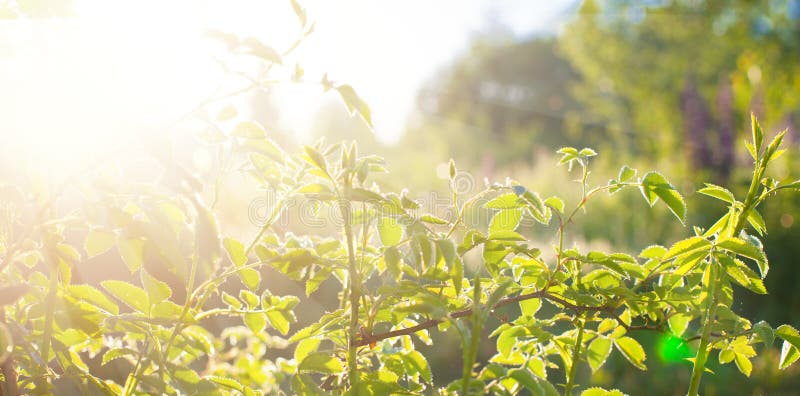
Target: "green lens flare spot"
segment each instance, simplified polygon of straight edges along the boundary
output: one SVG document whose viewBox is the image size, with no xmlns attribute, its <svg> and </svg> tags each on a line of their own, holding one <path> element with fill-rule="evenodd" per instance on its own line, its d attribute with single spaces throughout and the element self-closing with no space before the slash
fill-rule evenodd
<svg viewBox="0 0 800 396">
<path fill-rule="evenodd" d="M 657 344 L 658 355 L 663 362 L 672 363 L 681 362 L 688 358 L 695 356 L 688 345 L 679 337 L 669 334 L 667 334 L 660 337 Z"/>
</svg>

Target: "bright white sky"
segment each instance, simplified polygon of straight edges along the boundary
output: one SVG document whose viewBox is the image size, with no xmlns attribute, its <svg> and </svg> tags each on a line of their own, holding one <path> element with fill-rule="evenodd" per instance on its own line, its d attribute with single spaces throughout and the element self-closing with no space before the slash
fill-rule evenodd
<svg viewBox="0 0 800 396">
<path fill-rule="evenodd" d="M 282 52 L 299 35 L 299 25 L 288 0 L 245 0 L 233 1 L 211 0 L 142 1 L 76 0 L 77 19 L 37 21 L 0 21 L 0 144 L 7 150 L 20 150 L 38 158 L 47 158 L 53 167 L 75 162 L 76 157 L 90 156 L 133 133 L 164 128 L 217 90 L 225 78 L 210 53 L 212 47 L 200 34 L 204 28 L 214 28 L 243 36 L 254 35 Z M 351 84 L 371 106 L 378 136 L 387 143 L 398 138 L 413 107 L 417 89 L 433 73 L 466 48 L 471 35 L 495 23 L 506 25 L 519 35 L 556 30 L 566 8 L 575 1 L 449 0 L 425 1 L 301 0 L 317 29 L 289 61 L 303 64 L 308 79 L 317 79 L 326 71 L 333 80 Z M 288 85 L 277 90 L 282 127 L 302 138 L 308 131 L 313 115 L 322 102 L 320 87 Z M 237 86 L 230 80 L 227 90 Z"/>
</svg>

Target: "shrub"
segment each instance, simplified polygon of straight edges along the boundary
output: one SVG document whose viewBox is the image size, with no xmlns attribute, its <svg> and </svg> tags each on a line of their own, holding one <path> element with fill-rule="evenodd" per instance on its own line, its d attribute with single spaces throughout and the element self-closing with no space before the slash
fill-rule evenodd
<svg viewBox="0 0 800 396">
<path fill-rule="evenodd" d="M 35 220 L 18 225 L 24 198 L 3 200 L 7 213 L 3 245 L 3 394 L 52 392 L 54 384 L 65 381 L 83 392 L 205 394 L 294 392 L 300 394 L 480 393 L 515 394 L 524 389 L 533 394 L 559 394 L 550 372 L 557 368 L 565 374 L 563 392 L 570 395 L 579 387 L 574 376 L 581 363 L 596 371 L 616 348 L 636 369 L 646 370 L 646 353 L 635 337 L 641 331 L 663 332 L 697 348 L 689 394 L 696 395 L 709 354 L 716 349 L 720 363 L 734 362 L 742 373 L 749 376 L 758 344 L 767 347 L 782 338 L 781 369 L 797 361 L 800 336 L 794 327 L 753 323 L 733 313 L 734 285 L 762 295 L 769 262 L 757 235 L 767 232 L 757 206 L 779 190 L 796 190 L 800 183 L 781 184 L 765 174 L 770 162 L 780 155 L 781 133 L 768 144 L 754 118 L 749 152 L 756 164 L 748 193 L 742 201 L 724 187 L 708 184 L 698 192 L 722 201 L 730 209 L 717 222 L 668 247 L 649 245 L 636 256 L 615 252 L 585 251 L 564 246 L 564 240 L 596 195 L 637 189 L 651 206 L 660 201 L 683 223 L 687 211 L 682 197 L 661 174 L 623 167 L 616 179 L 592 188 L 588 180 L 592 149 L 561 148 L 561 164 L 579 172 L 579 201 L 569 208 L 560 197 L 544 198 L 512 180 L 492 185 L 472 197 L 461 197 L 454 186 L 460 171 L 450 162 L 452 219 L 425 212 L 407 193 L 384 192 L 368 181 L 371 173 L 385 171 L 381 158 L 359 155 L 355 144 L 313 145 L 291 156 L 272 141 L 256 123 L 247 122 L 235 128 L 227 143 L 248 156 L 247 170 L 278 197 L 259 233 L 248 243 L 220 236 L 214 212 L 203 204 L 191 187 L 199 182 L 183 172 L 184 191 L 175 192 L 125 184 L 97 188 L 88 195 L 95 197 L 79 214 L 58 218 L 54 197 L 40 205 Z M 292 329 L 300 297 L 275 295 L 260 282 L 264 265 L 304 284 L 308 296 L 330 277 L 340 286 L 338 307 L 304 328 Z M 463 378 L 450 384 L 437 383 L 425 358 L 413 345 L 430 342 L 430 331 L 446 332 L 461 339 Z M 272 227 L 284 208 L 299 199 L 340 227 L 340 236 L 279 234 Z M 115 245 L 132 279 L 102 281 L 99 288 L 72 278 L 82 261 L 110 250 Z M 524 218 L 556 226 L 554 253 L 550 258 L 515 230 Z M 465 214 L 481 206 L 492 213 L 487 229 L 469 227 Z M 215 332 L 204 326 L 215 316 L 237 317 L 242 324 Z M 488 362 L 477 362 L 478 350 L 486 335 L 496 341 L 496 353 Z M 268 349 L 294 347 L 293 358 L 265 359 Z M 69 243 L 66 235 L 84 234 L 83 252 Z M 116 380 L 102 369 L 116 363 L 126 373 Z M 219 290 L 235 278 L 240 282 L 236 294 Z M 583 395 L 621 393 L 589 387 Z M 465 265 L 471 251 L 480 255 L 474 266 Z M 538 311 L 545 303 L 556 308 L 551 315 Z"/>
</svg>

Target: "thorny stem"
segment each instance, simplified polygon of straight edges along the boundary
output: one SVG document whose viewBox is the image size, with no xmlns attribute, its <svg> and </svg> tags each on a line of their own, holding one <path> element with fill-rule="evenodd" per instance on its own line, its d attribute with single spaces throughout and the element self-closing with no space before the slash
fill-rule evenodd
<svg viewBox="0 0 800 396">
<path fill-rule="evenodd" d="M 135 366 L 133 370 L 126 380 L 125 387 L 123 392 L 123 396 L 128 396 L 132 394 L 136 387 L 138 382 L 138 373 L 142 366 L 142 362 L 145 353 L 140 353 Z M 146 351 L 148 347 L 147 340 L 143 345 L 143 350 Z"/>
<path fill-rule="evenodd" d="M 46 256 L 51 267 L 50 276 L 50 281 L 48 293 L 45 302 L 45 310 L 44 328 L 42 337 L 42 351 L 41 355 L 45 365 L 44 369 L 45 373 L 49 368 L 49 355 L 51 347 L 51 342 L 53 333 L 55 308 L 57 293 L 59 273 L 57 258 L 50 252 L 52 248 L 48 243 L 46 246 L 47 252 Z"/>
<path fill-rule="evenodd" d="M 709 354 L 708 346 L 710 341 L 711 329 L 715 321 L 715 317 L 718 299 L 718 292 L 720 276 L 719 271 L 719 264 L 714 260 L 710 260 L 709 265 L 711 265 L 708 289 L 708 296 L 709 300 L 704 317 L 704 323 L 701 335 L 700 342 L 693 366 L 689 388 L 687 392 L 687 396 L 698 396 L 700 384 L 705 369 L 705 365 Z M 749 211 L 753 209 L 758 193 L 760 181 L 767 167 L 767 161 L 756 155 L 756 167 L 744 202 L 743 207 L 731 236 L 738 236 L 746 224 Z"/>
<path fill-rule="evenodd" d="M 342 213 L 343 221 L 343 228 L 347 242 L 348 260 L 348 291 L 350 303 L 350 320 L 348 346 L 347 356 L 348 376 L 351 389 L 357 389 L 358 379 L 358 369 L 357 358 L 358 338 L 359 334 L 358 327 L 359 302 L 360 294 L 360 279 L 356 263 L 352 225 L 350 200 L 340 199 L 340 209 Z M 351 180 L 346 177 L 345 186 L 345 194 L 350 187 Z"/>
<path fill-rule="evenodd" d="M 472 326 L 469 344 L 465 343 L 461 344 L 465 347 L 463 351 L 462 394 L 465 396 L 469 395 L 469 387 L 472 377 L 472 369 L 477 357 L 477 350 L 479 346 L 482 323 L 482 319 L 480 301 L 481 290 L 480 277 L 476 275 L 473 285 L 473 305 L 470 311 Z"/>
<path fill-rule="evenodd" d="M 565 386 L 565 396 L 571 396 L 574 385 L 574 381 L 580 356 L 580 351 L 582 344 L 582 340 L 584 332 L 584 327 L 585 323 L 582 319 L 578 319 L 578 323 L 576 326 L 578 331 L 572 356 L 572 362 L 567 377 L 567 382 Z"/>
<path fill-rule="evenodd" d="M 716 289 L 718 281 L 717 266 L 713 260 L 708 264 L 711 266 L 710 281 L 708 287 L 708 303 L 704 317 L 704 324 L 699 346 L 695 359 L 688 393 L 689 396 L 697 396 L 699 391 L 699 387 L 702 376 L 709 353 L 708 346 L 710 339 L 712 322 L 714 321 L 714 316 L 716 312 L 717 298 Z"/>
</svg>

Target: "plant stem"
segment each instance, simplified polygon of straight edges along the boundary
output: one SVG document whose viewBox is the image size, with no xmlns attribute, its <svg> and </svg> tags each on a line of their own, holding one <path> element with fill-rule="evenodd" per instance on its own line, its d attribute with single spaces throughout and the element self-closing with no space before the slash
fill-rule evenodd
<svg viewBox="0 0 800 396">
<path fill-rule="evenodd" d="M 704 324 L 699 346 L 693 367 L 689 389 L 686 395 L 693 396 L 697 396 L 699 391 L 699 387 L 709 353 L 708 346 L 710 340 L 712 323 L 716 312 L 717 300 L 716 290 L 718 281 L 717 266 L 714 259 L 708 264 L 711 266 L 708 289 L 709 299 L 704 318 Z"/>
<path fill-rule="evenodd" d="M 45 374 L 49 371 L 49 356 L 53 334 L 54 318 L 59 271 L 58 272 L 57 262 L 51 254 L 48 254 L 50 263 L 52 267 L 51 269 L 49 290 L 45 302 L 45 310 L 44 327 L 42 337 L 42 350 L 41 355 L 45 365 L 44 370 Z M 37 386 L 46 386 L 47 381 L 46 376 L 40 380 L 45 382 L 37 384 Z"/>
<path fill-rule="evenodd" d="M 582 318 L 582 314 L 578 314 L 576 318 L 578 322 L 576 326 L 578 332 L 576 338 L 572 356 L 572 362 L 568 373 L 567 374 L 565 389 L 565 396 L 571 396 L 580 356 L 580 350 L 582 343 L 585 323 Z M 575 284 L 580 285 L 581 279 L 580 266 L 576 262 Z M 585 202 L 586 198 L 585 193 L 582 202 Z"/>
<path fill-rule="evenodd" d="M 352 225 L 350 200 L 340 199 L 340 207 L 344 223 L 343 227 L 347 242 L 348 260 L 349 264 L 348 269 L 348 288 L 350 304 L 350 320 L 347 359 L 348 375 L 351 389 L 356 389 L 358 381 L 358 368 L 357 359 L 358 337 L 359 336 L 358 325 L 360 289 L 360 281 L 355 257 Z M 345 186 L 345 192 L 349 187 L 349 182 Z"/>
<path fill-rule="evenodd" d="M 709 303 L 706 309 L 703 328 L 697 353 L 693 366 L 690 384 L 687 394 L 689 396 L 697 396 L 702 376 L 705 370 L 705 365 L 709 354 L 708 345 L 710 341 L 711 332 L 711 328 L 715 319 L 718 298 L 717 295 L 719 284 L 718 263 L 712 259 L 710 263 L 710 272 L 708 289 Z M 767 163 L 762 158 L 756 159 L 756 165 L 746 198 L 743 204 L 742 211 L 730 236 L 734 237 L 738 236 L 746 224 L 749 213 L 757 203 L 757 197 L 761 179 L 766 170 Z"/>
<path fill-rule="evenodd" d="M 123 390 L 123 396 L 129 396 L 133 393 L 136 388 L 138 383 L 138 379 L 139 371 L 142 366 L 142 361 L 147 350 L 148 346 L 147 339 L 143 345 L 143 353 L 140 353 L 136 363 L 132 372 L 131 372 L 126 380 L 124 389 Z"/>
<path fill-rule="evenodd" d="M 465 343 L 461 344 L 467 347 L 463 352 L 462 387 L 462 395 L 467 396 L 469 393 L 469 387 L 472 377 L 472 369 L 475 363 L 477 356 L 477 350 L 479 345 L 482 323 L 482 310 L 480 302 L 481 290 L 480 277 L 476 274 L 473 284 L 473 302 L 471 319 L 472 327 L 470 335 L 470 342 L 468 345 Z"/>
<path fill-rule="evenodd" d="M 574 385 L 574 381 L 580 356 L 580 352 L 584 330 L 584 321 L 580 318 L 577 327 L 578 333 L 576 338 L 576 342 L 573 350 L 572 359 L 572 363 L 569 371 L 567 375 L 567 382 L 565 386 L 565 396 L 571 396 Z"/>
</svg>

